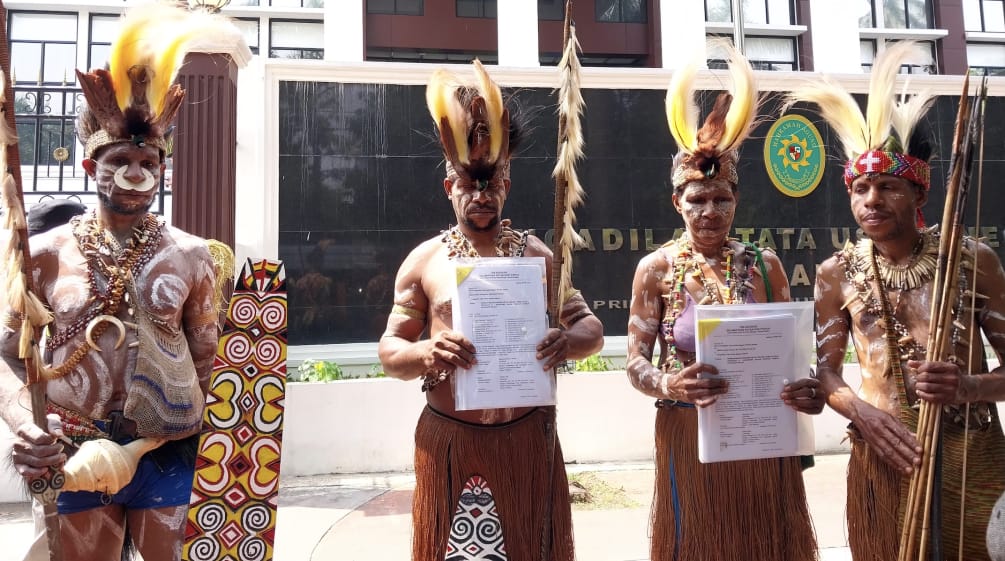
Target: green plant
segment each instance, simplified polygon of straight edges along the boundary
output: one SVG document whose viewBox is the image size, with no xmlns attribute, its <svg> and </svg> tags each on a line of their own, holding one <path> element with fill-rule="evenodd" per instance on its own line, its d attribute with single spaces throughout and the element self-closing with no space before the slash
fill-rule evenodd
<svg viewBox="0 0 1005 561">
<path fill-rule="evenodd" d="M 365 377 L 368 378 L 381 378 L 386 377 L 381 364 L 372 364 L 368 373 Z"/>
<path fill-rule="evenodd" d="M 593 372 L 608 371 L 613 369 L 613 365 L 610 360 L 599 355 L 596 354 L 581 360 L 575 361 L 574 371 L 581 372 Z"/>
<path fill-rule="evenodd" d="M 308 382 L 326 382 L 344 379 L 345 377 L 341 368 L 335 361 L 317 360 L 309 359 L 302 362 L 298 367 L 299 381 Z"/>
</svg>

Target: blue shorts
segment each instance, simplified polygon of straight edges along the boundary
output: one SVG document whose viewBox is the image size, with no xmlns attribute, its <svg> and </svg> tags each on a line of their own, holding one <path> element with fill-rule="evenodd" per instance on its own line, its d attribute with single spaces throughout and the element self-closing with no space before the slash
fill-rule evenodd
<svg viewBox="0 0 1005 561">
<path fill-rule="evenodd" d="M 58 512 L 62 514 L 72 514 L 109 505 L 119 505 L 129 510 L 149 509 L 186 505 L 190 503 L 195 464 L 192 444 L 198 442 L 198 435 L 179 441 L 170 441 L 143 456 L 139 462 L 137 472 L 131 481 L 122 489 L 113 495 L 94 491 L 77 491 L 60 493 L 57 500 Z"/>
</svg>

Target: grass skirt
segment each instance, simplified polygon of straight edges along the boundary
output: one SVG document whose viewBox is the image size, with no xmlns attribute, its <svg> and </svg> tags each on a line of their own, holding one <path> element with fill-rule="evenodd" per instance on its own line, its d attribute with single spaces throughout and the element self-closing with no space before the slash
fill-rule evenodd
<svg viewBox="0 0 1005 561">
<path fill-rule="evenodd" d="M 550 561 L 573 561 L 574 555 L 568 485 L 561 449 L 556 437 L 551 475 L 548 471 L 547 425 L 553 417 L 549 408 L 539 408 L 512 422 L 500 425 L 473 425 L 443 416 L 428 407 L 421 414 L 416 431 L 415 463 L 416 487 L 413 502 L 413 561 L 442 561 L 447 558 L 448 542 L 461 493 L 474 476 L 480 476 L 491 488 L 502 531 L 508 561 L 540 561 L 546 511 L 551 510 Z M 541 499 L 550 495 L 551 505 Z"/>
<path fill-rule="evenodd" d="M 697 442 L 697 412 L 694 408 L 670 407 L 658 409 L 656 424 L 656 486 L 652 514 L 651 557 L 653 561 L 809 561 L 817 559 L 817 545 L 809 514 L 799 457 L 775 459 L 701 464 L 698 459 Z"/>
<path fill-rule="evenodd" d="M 963 480 L 963 447 L 967 448 L 967 471 L 963 521 L 963 559 L 970 561 L 986 561 L 990 559 L 986 546 L 987 526 L 995 503 L 1005 490 L 1005 441 L 996 410 L 992 407 L 992 422 L 987 429 L 964 432 L 961 426 L 944 420 L 942 434 L 942 539 L 944 560 L 957 560 L 958 556 Z M 872 452 L 863 440 L 854 440 L 848 475 L 848 511 L 849 543 L 855 561 L 886 561 L 897 558 L 909 479 L 903 478 Z M 907 424 L 913 431 L 917 424 L 917 411 L 907 410 Z"/>
</svg>

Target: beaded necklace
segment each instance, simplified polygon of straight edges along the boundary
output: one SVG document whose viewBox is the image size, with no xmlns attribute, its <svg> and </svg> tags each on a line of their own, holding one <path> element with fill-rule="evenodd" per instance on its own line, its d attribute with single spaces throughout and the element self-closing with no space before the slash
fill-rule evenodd
<svg viewBox="0 0 1005 561">
<path fill-rule="evenodd" d="M 733 258 L 735 252 L 731 245 L 736 239 L 727 238 L 721 250 L 722 260 L 722 272 L 725 283 L 725 298 L 720 288 L 720 283 L 715 276 L 706 276 L 703 265 L 707 262 L 703 255 L 693 253 L 689 239 L 685 236 L 679 240 L 667 245 L 671 252 L 670 267 L 669 273 L 664 281 L 670 285 L 669 291 L 662 296 L 666 300 L 663 327 L 668 348 L 669 361 L 664 361 L 673 369 L 679 369 L 683 367 L 676 344 L 674 333 L 675 323 L 682 313 L 686 304 L 686 279 L 691 276 L 703 287 L 705 294 L 698 304 L 736 304 L 746 302 L 749 291 L 753 289 L 751 279 L 754 272 L 755 260 L 750 258 L 748 252 L 744 252 L 745 258 L 738 278 L 734 278 Z"/>
<path fill-rule="evenodd" d="M 495 240 L 495 257 L 522 257 L 527 243 L 527 232 L 511 229 L 509 219 L 505 219 L 500 222 L 501 228 Z M 443 232 L 441 240 L 448 248 L 448 257 L 452 259 L 457 258 L 477 258 L 481 257 L 475 247 L 456 225 Z"/>
<path fill-rule="evenodd" d="M 865 307 L 865 312 L 879 319 L 879 325 L 885 332 L 889 347 L 890 368 L 885 374 L 901 377 L 900 360 L 921 359 L 925 356 L 925 347 L 910 334 L 907 328 L 896 316 L 896 311 L 889 301 L 887 290 L 908 291 L 918 289 L 933 279 L 935 274 L 935 256 L 938 250 L 938 236 L 933 230 L 924 230 L 909 265 L 895 269 L 879 255 L 870 239 L 863 239 L 854 245 L 849 244 L 837 255 L 847 279 L 856 292 L 856 297 Z M 876 293 L 876 284 L 881 284 L 882 288 Z M 898 380 L 898 385 L 902 385 L 902 380 Z"/>
<path fill-rule="evenodd" d="M 72 229 L 80 250 L 86 259 L 92 305 L 87 311 L 47 340 L 46 347 L 49 352 L 64 345 L 73 337 L 83 331 L 90 321 L 100 315 L 116 315 L 127 293 L 127 283 L 131 283 L 153 256 L 160 243 L 162 231 L 161 221 L 155 215 L 147 214 L 123 246 L 104 228 L 96 214 L 92 212 L 88 215 L 71 219 Z M 65 362 L 47 374 L 56 378 L 64 376 L 79 364 L 90 348 L 84 341 L 69 356 Z M 108 326 L 104 321 L 93 328 L 92 337 L 96 339 Z M 100 288 L 103 280 L 106 288 Z"/>
</svg>

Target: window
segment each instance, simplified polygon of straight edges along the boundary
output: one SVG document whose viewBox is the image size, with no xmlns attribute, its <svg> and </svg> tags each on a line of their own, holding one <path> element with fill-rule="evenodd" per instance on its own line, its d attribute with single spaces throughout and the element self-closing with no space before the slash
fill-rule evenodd
<svg viewBox="0 0 1005 561">
<path fill-rule="evenodd" d="M 1005 0 L 964 0 L 963 4 L 964 10 L 965 27 L 966 31 L 983 32 L 1005 32 Z"/>
<path fill-rule="evenodd" d="M 1005 43 L 971 43 L 967 45 L 967 51 L 968 61 L 972 74 L 994 76 L 1005 76 Z"/>
<path fill-rule="evenodd" d="M 744 40 L 745 54 L 754 69 L 761 70 L 793 71 L 798 70 L 795 39 L 790 37 L 769 37 L 745 36 Z M 709 47 L 708 64 L 710 68 L 726 68 L 726 54 L 721 51 L 713 42 Z M 732 38 L 725 36 L 720 37 L 732 43 Z"/>
<path fill-rule="evenodd" d="M 595 5 L 595 13 L 597 22 L 626 23 L 647 23 L 647 8 L 645 0 L 596 0 Z"/>
<path fill-rule="evenodd" d="M 919 64 L 901 65 L 900 74 L 937 74 L 937 62 L 935 42 L 919 42 L 918 43 L 920 49 L 927 50 L 930 54 L 929 64 Z M 876 57 L 880 45 L 893 44 L 893 41 L 888 40 L 884 41 L 880 40 L 862 40 L 860 43 L 861 62 L 863 71 L 868 72 L 871 68 Z"/>
<path fill-rule="evenodd" d="M 233 20 L 234 25 L 240 30 L 245 41 L 254 55 L 260 54 L 260 20 L 256 18 L 250 18 L 246 19 L 237 19 Z"/>
<path fill-rule="evenodd" d="M 366 54 L 366 61 L 391 61 L 421 63 L 432 63 L 441 64 L 445 63 L 468 64 L 477 57 L 483 64 L 498 64 L 497 52 L 481 52 L 447 51 L 389 48 L 368 48 Z"/>
<path fill-rule="evenodd" d="M 538 0 L 538 19 L 541 20 L 564 21 L 564 16 L 565 0 Z"/>
<path fill-rule="evenodd" d="M 77 15 L 73 13 L 10 12 L 11 73 L 15 83 L 26 83 L 64 85 L 75 83 L 77 23 Z"/>
<path fill-rule="evenodd" d="M 490 18 L 497 18 L 497 0 L 457 0 L 456 5 L 456 13 L 457 17 Z"/>
<path fill-rule="evenodd" d="M 862 68 L 864 72 L 869 72 L 875 59 L 877 52 L 877 41 L 873 39 L 868 40 L 860 40 L 860 60 Z"/>
<path fill-rule="evenodd" d="M 118 24 L 121 17 L 114 15 L 92 15 L 90 21 L 90 32 L 88 58 L 88 69 L 103 68 L 108 62 L 111 44 L 118 32 Z"/>
<path fill-rule="evenodd" d="M 795 21 L 792 0 L 743 0 L 742 5 L 744 23 L 782 25 L 794 25 Z M 733 22 L 731 0 L 705 0 L 705 22 Z"/>
<path fill-rule="evenodd" d="M 930 0 L 860 0 L 859 6 L 860 12 L 859 24 L 861 28 L 914 29 L 930 29 L 934 27 Z"/>
<path fill-rule="evenodd" d="M 315 21 L 272 20 L 270 23 L 271 39 L 269 58 L 302 59 L 323 59 L 324 52 L 323 23 Z"/>
<path fill-rule="evenodd" d="M 288 8 L 324 8 L 324 0 L 261 0 L 263 4 L 266 4 L 273 7 Z"/>
<path fill-rule="evenodd" d="M 366 0 L 367 13 L 380 14 L 407 15 L 423 15 L 423 0 Z"/>
</svg>

